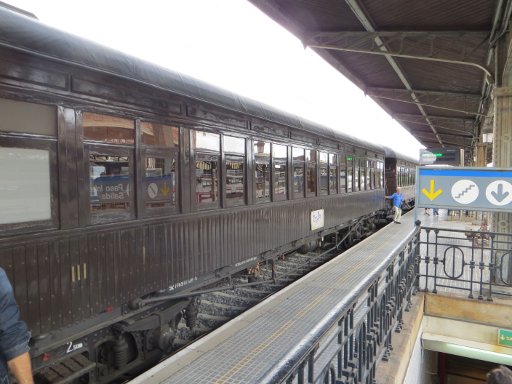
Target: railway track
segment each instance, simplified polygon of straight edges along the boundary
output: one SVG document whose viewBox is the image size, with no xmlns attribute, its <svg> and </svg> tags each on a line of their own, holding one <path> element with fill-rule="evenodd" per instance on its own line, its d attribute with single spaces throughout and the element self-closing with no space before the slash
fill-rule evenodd
<svg viewBox="0 0 512 384">
<path fill-rule="evenodd" d="M 274 263 L 270 262 L 259 265 L 259 269 L 256 274 L 257 278 L 252 275 L 245 273 L 238 274 L 231 279 L 232 289 L 225 289 L 221 286 L 219 291 L 206 293 L 198 297 L 199 305 L 199 312 L 192 330 L 187 324 L 187 320 L 183 317 L 178 326 L 173 351 L 167 357 L 216 329 L 267 298 L 326 262 L 340 254 L 341 250 L 337 250 L 331 243 L 315 251 L 303 254 L 297 251 L 283 256 Z"/>
</svg>

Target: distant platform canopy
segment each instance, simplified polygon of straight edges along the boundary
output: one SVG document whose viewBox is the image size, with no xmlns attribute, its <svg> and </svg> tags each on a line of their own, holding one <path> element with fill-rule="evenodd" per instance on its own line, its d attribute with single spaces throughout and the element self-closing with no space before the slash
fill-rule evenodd
<svg viewBox="0 0 512 384">
<path fill-rule="evenodd" d="M 492 108 L 491 94 L 493 87 L 500 84 L 500 75 L 496 73 L 495 52 L 498 41 L 507 32 L 512 6 L 512 0 L 449 0 L 390 0 L 386 1 L 368 0 L 249 0 L 256 6 L 301 39 L 304 45 L 311 48 L 363 90 L 426 147 L 456 147 L 472 151 L 484 134 L 492 131 Z"/>
</svg>

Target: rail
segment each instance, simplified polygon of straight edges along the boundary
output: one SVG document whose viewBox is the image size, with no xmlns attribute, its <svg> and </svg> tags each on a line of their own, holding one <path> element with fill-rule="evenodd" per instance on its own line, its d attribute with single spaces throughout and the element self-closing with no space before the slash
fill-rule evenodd
<svg viewBox="0 0 512 384">
<path fill-rule="evenodd" d="M 422 227 L 418 261 L 418 288 L 422 291 L 436 293 L 440 291 L 451 293 L 457 293 L 464 292 L 468 298 L 486 299 L 490 301 L 497 296 L 512 296 L 512 234 L 491 232 L 484 230 L 473 230 L 469 229 L 461 230 L 426 227 Z"/>
</svg>

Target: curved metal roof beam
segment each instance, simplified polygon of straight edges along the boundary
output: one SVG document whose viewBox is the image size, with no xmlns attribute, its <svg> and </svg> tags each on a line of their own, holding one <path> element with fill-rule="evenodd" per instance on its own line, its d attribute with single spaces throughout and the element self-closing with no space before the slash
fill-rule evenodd
<svg viewBox="0 0 512 384">
<path fill-rule="evenodd" d="M 368 96 L 386 100 L 418 105 L 420 105 L 432 108 L 438 109 L 455 112 L 463 113 L 467 115 L 472 115 L 479 116 L 488 117 L 488 115 L 472 111 L 463 110 L 445 107 L 438 105 L 431 104 L 420 102 L 410 101 L 397 98 L 393 98 L 391 97 L 368 93 Z"/>
<path fill-rule="evenodd" d="M 471 66 L 481 70 L 490 78 L 493 83 L 494 77 L 490 71 L 484 66 L 480 64 L 472 62 L 466 61 L 456 60 L 444 58 L 439 58 L 426 56 L 406 54 L 399 53 L 395 52 L 391 52 L 386 49 L 384 45 L 379 43 L 379 47 L 380 51 L 369 50 L 365 49 L 360 49 L 345 47 L 339 47 L 326 45 L 306 44 L 307 47 L 321 49 L 326 49 L 343 51 L 357 53 L 371 54 L 376 55 L 396 57 L 410 59 L 429 61 L 439 62 L 460 65 Z"/>
</svg>

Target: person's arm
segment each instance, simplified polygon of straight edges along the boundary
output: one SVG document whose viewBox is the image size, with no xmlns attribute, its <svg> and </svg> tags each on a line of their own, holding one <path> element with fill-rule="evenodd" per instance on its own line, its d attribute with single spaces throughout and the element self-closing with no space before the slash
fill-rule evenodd
<svg viewBox="0 0 512 384">
<path fill-rule="evenodd" d="M 33 383 L 29 352 L 29 345 L 30 333 L 27 328 L 25 322 L 21 321 L 18 307 L 16 303 L 13 290 L 11 285 L 4 270 L 0 267 L 0 352 L 4 361 L 6 361 L 9 368 L 20 383 Z"/>
<path fill-rule="evenodd" d="M 12 359 L 7 362 L 9 368 L 19 384 L 34 384 L 31 367 L 31 361 L 29 353 L 26 352 Z"/>
</svg>

